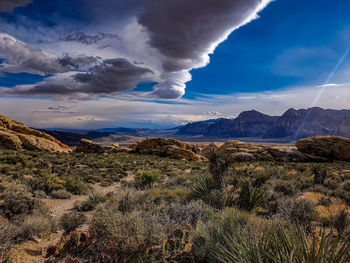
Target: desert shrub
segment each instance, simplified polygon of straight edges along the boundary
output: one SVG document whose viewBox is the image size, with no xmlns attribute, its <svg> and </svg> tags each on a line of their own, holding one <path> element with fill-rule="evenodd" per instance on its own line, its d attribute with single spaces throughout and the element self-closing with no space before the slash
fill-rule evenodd
<svg viewBox="0 0 350 263">
<path fill-rule="evenodd" d="M 189 224 L 194 226 L 199 222 L 197 221 L 205 222 L 213 215 L 215 210 L 201 201 L 192 201 L 185 205 L 178 203 L 172 203 L 164 207 L 162 212 L 172 221 L 174 225 L 184 225 Z"/>
<path fill-rule="evenodd" d="M 135 207 L 129 193 L 123 195 L 119 201 L 118 204 L 118 211 L 123 212 L 121 213 L 131 212 Z"/>
<path fill-rule="evenodd" d="M 311 223 L 316 220 L 317 216 L 315 209 L 315 202 L 301 198 L 296 198 L 294 199 L 286 199 L 278 201 L 278 211 L 281 217 L 290 221 L 297 224 L 300 224 L 306 227 L 310 230 L 311 228 Z"/>
<path fill-rule="evenodd" d="M 84 212 L 90 211 L 94 210 L 97 206 L 97 205 L 102 203 L 106 201 L 107 200 L 107 196 L 104 194 L 100 192 L 96 192 L 89 195 L 89 197 L 85 201 L 78 203 L 75 204 L 75 208 L 77 211 Z"/>
<path fill-rule="evenodd" d="M 71 195 L 64 189 L 59 189 L 61 190 L 55 190 L 51 192 L 51 197 L 55 198 L 56 199 L 70 199 Z"/>
<path fill-rule="evenodd" d="M 87 190 L 86 186 L 85 185 L 79 177 L 68 177 L 66 180 L 65 187 L 67 191 L 73 194 L 79 195 L 84 194 Z"/>
<path fill-rule="evenodd" d="M 154 188 L 147 191 L 146 194 L 147 198 L 153 202 L 153 203 L 158 204 L 162 202 L 163 201 L 167 202 L 178 201 L 188 201 L 190 198 L 191 194 L 191 190 L 181 187 L 176 187 L 174 188 L 167 189 L 161 188 Z"/>
<path fill-rule="evenodd" d="M 16 236 L 18 229 L 17 227 L 10 223 L 5 219 L 1 217 L 0 218 L 0 262 L 6 262 L 6 261 L 8 257 L 8 253 L 10 249 L 14 242 L 14 237 Z"/>
<path fill-rule="evenodd" d="M 27 181 L 28 186 L 34 191 L 41 190 L 48 194 L 55 190 L 63 189 L 64 187 L 65 182 L 56 176 L 51 175 L 47 173 L 43 173 L 40 175 L 32 178 Z"/>
<path fill-rule="evenodd" d="M 320 205 L 319 205 L 315 207 L 315 212 L 316 210 L 318 220 L 322 225 L 323 226 L 329 226 L 331 223 L 331 216 L 329 210 L 326 206 Z"/>
<path fill-rule="evenodd" d="M 108 256 L 120 259 L 123 262 L 143 262 L 142 258 L 146 256 L 146 250 L 153 246 L 161 243 L 161 240 L 165 239 L 165 236 L 162 225 L 158 223 L 159 219 L 147 213 L 139 212 L 123 213 L 116 211 L 100 209 L 93 216 L 89 225 L 91 234 L 96 240 L 96 249 L 94 252 L 94 256 L 105 255 L 108 259 Z M 95 261 L 99 261 L 96 258 Z"/>
<path fill-rule="evenodd" d="M 350 225 L 350 221 L 349 214 L 345 209 L 342 209 L 342 210 L 331 216 L 331 220 L 332 224 L 335 228 L 340 236 L 342 236 Z"/>
<path fill-rule="evenodd" d="M 314 230 L 311 236 L 308 236 L 307 232 L 302 228 L 298 226 L 292 226 L 286 227 L 279 225 L 266 226 L 261 233 L 256 235 L 243 231 L 235 235 L 227 235 L 224 237 L 225 241 L 225 245 L 219 244 L 211 250 L 218 261 L 223 263 L 240 262 L 254 263 L 267 262 L 294 262 L 317 263 L 329 262 L 330 263 L 345 263 L 350 261 L 350 243 L 346 240 L 338 240 L 333 237 L 331 233 L 327 235 L 323 230 L 320 231 Z"/>
<path fill-rule="evenodd" d="M 59 221 L 60 225 L 64 230 L 67 234 L 68 233 L 74 230 L 85 223 L 86 223 L 87 219 L 86 215 L 82 213 L 78 212 L 72 212 L 70 213 L 64 214 L 60 219 Z"/>
<path fill-rule="evenodd" d="M 33 196 L 36 198 L 46 198 L 46 193 L 44 191 L 40 190 L 37 190 L 33 192 Z"/>
<path fill-rule="evenodd" d="M 323 185 L 328 174 L 328 171 L 323 164 L 316 164 L 312 166 L 312 172 L 314 176 L 314 182 L 315 184 L 319 184 Z"/>
<path fill-rule="evenodd" d="M 332 202 L 330 197 L 326 196 L 322 197 L 318 202 L 318 205 L 327 206 L 329 206 L 331 203 Z"/>
<path fill-rule="evenodd" d="M 345 190 L 349 192 L 350 192 L 350 180 L 346 180 L 344 183 L 343 187 L 344 189 Z"/>
<path fill-rule="evenodd" d="M 30 215 L 24 218 L 23 222 L 20 223 L 17 227 L 17 234 L 14 239 L 18 242 L 24 241 L 29 239 L 34 236 L 41 237 L 49 234 L 57 230 L 57 222 L 48 216 L 43 214 L 33 214 L 35 215 Z"/>
<path fill-rule="evenodd" d="M 291 196 L 295 194 L 296 192 L 295 184 L 294 182 L 286 181 L 279 180 L 278 182 L 277 180 L 274 190 L 277 192 L 284 193 L 286 195 Z"/>
<path fill-rule="evenodd" d="M 9 188 L 5 190 L 1 196 L 4 201 L 0 208 L 2 213 L 7 217 L 10 218 L 14 216 L 21 215 L 27 215 L 32 214 L 34 210 L 38 209 L 43 210 L 43 204 L 37 199 L 32 197 L 32 194 L 28 192 L 27 188 L 25 186 L 17 184 L 12 184 Z"/>
<path fill-rule="evenodd" d="M 154 183 L 156 183 L 161 177 L 161 175 L 159 171 L 155 170 L 151 171 L 145 171 L 140 173 L 135 177 L 135 181 L 134 183 L 135 187 L 143 189 L 147 187 L 152 187 Z"/>
<path fill-rule="evenodd" d="M 26 167 L 28 165 L 28 161 L 24 158 L 26 157 L 15 155 L 10 155 L 8 156 L 0 157 L 0 163 L 12 165 L 16 165 L 17 163 L 21 164 L 22 167 Z"/>
<path fill-rule="evenodd" d="M 326 179 L 324 183 L 326 187 L 327 186 L 330 190 L 334 190 L 338 188 L 339 186 L 339 182 L 336 180 L 329 178 L 330 179 Z"/>
</svg>

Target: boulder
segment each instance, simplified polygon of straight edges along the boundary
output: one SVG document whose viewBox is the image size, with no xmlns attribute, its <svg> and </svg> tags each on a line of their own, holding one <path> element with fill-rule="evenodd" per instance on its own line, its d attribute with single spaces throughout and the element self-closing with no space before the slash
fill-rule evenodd
<svg viewBox="0 0 350 263">
<path fill-rule="evenodd" d="M 76 152 L 79 153 L 104 153 L 105 151 L 104 147 L 101 144 L 93 142 L 93 141 L 85 139 L 82 139 L 79 143 L 76 149 Z"/>
<path fill-rule="evenodd" d="M 318 157 L 325 158 L 329 160 L 339 160 L 346 161 L 350 162 L 350 139 L 342 137 L 336 136 L 315 136 L 308 138 L 299 140 L 296 142 L 296 146 L 299 151 L 306 154 Z"/>
<path fill-rule="evenodd" d="M 206 159 L 196 154 L 192 151 L 192 147 L 185 143 L 178 141 L 174 139 L 158 138 L 148 138 L 132 146 L 135 152 L 143 154 L 154 154 L 160 156 L 173 158 L 180 159 L 184 159 L 194 161 L 200 161 Z"/>
<path fill-rule="evenodd" d="M 239 161 L 256 161 L 257 159 L 253 154 L 245 152 L 237 152 L 239 153 L 235 153 L 231 156 L 233 156 L 234 160 Z"/>
<path fill-rule="evenodd" d="M 171 145 L 178 148 L 185 150 L 192 150 L 191 146 L 187 144 L 174 139 L 160 138 L 148 138 L 138 143 L 134 146 L 136 151 L 141 153 L 144 151 L 149 151 L 149 149 L 155 149 L 160 148 L 164 146 L 168 146 Z"/>
<path fill-rule="evenodd" d="M 295 147 L 288 146 L 284 145 L 267 145 L 251 143 L 244 142 L 235 140 L 225 142 L 222 146 L 219 147 L 218 144 L 212 143 L 208 145 L 202 150 L 201 155 L 208 158 L 211 151 L 219 149 L 218 150 L 231 154 L 234 159 L 238 161 L 253 161 L 258 160 L 260 161 L 273 160 L 300 161 L 315 160 L 315 158 L 310 158 L 313 157 L 302 153 Z"/>
<path fill-rule="evenodd" d="M 13 121 L 7 117 L 0 115 L 0 149 L 20 150 L 21 149 L 41 151 L 43 150 L 47 151 L 56 152 L 70 152 L 71 150 L 68 146 L 62 143 L 53 137 L 43 132 L 33 129 L 27 127 L 23 124 L 19 122 Z"/>
<path fill-rule="evenodd" d="M 273 158 L 284 159 L 288 159 L 302 161 L 306 161 L 311 158 L 302 153 L 295 147 L 280 145 L 273 145 L 275 146 L 270 146 L 265 148 L 271 155 Z"/>
<path fill-rule="evenodd" d="M 232 153 L 244 152 L 249 153 L 255 154 L 253 153 L 261 152 L 264 150 L 264 146 L 258 144 L 248 143 L 240 141 L 230 140 L 232 141 L 228 141 L 221 146 L 220 149 Z"/>
</svg>

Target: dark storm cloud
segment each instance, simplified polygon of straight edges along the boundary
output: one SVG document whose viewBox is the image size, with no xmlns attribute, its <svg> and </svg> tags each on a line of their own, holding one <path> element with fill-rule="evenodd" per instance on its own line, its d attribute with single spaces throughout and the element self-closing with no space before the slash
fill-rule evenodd
<svg viewBox="0 0 350 263">
<path fill-rule="evenodd" d="M 138 20 L 149 32 L 151 46 L 156 49 L 164 56 L 160 58 L 163 69 L 160 83 L 155 86 L 155 90 L 153 94 L 159 97 L 171 99 L 181 97 L 184 93 L 186 87 L 185 83 L 191 80 L 189 73 L 190 70 L 206 66 L 210 62 L 209 54 L 213 53 L 218 44 L 224 41 L 232 31 L 249 22 L 257 17 L 257 13 L 268 4 L 271 0 L 176 0 L 165 0 L 161 1 L 153 0 L 144 0 L 144 11 L 139 15 Z"/>
<path fill-rule="evenodd" d="M 118 58 L 116 59 L 109 59 L 105 60 L 102 64 L 98 65 L 91 69 L 89 73 L 79 73 L 74 76 L 74 80 L 79 83 L 83 84 L 85 92 L 90 93 L 95 93 L 106 94 L 113 93 L 121 91 L 134 89 L 138 82 L 142 81 L 143 77 L 154 73 L 150 69 L 142 67 L 137 66 L 125 59 Z"/>
<path fill-rule="evenodd" d="M 55 46 L 64 49 L 73 49 L 75 54 L 81 50 L 86 56 L 77 57 L 52 55 L 44 52 L 38 47 L 32 46 L 8 37 L 2 38 L 0 33 L 0 53 L 7 60 L 0 65 L 0 71 L 13 73 L 24 72 L 36 74 L 57 74 L 55 78 L 49 79 L 30 88 L 17 87 L 11 92 L 21 92 L 25 94 L 56 94 L 69 96 L 74 93 L 93 94 L 111 94 L 120 91 L 133 89 L 138 83 L 148 79 L 159 83 L 154 86 L 154 92 L 147 95 L 161 98 L 172 99 L 179 98 L 185 94 L 186 83 L 191 80 L 190 70 L 206 66 L 210 62 L 209 54 L 213 53 L 218 44 L 224 41 L 232 31 L 256 18 L 258 12 L 266 6 L 271 0 L 139 0 L 106 0 L 102 1 L 88 0 L 65 1 L 65 6 L 58 0 L 53 1 L 58 4 L 54 14 L 58 21 L 62 18 L 64 27 L 58 28 L 51 26 L 48 45 L 52 51 Z M 75 73 L 69 72 L 83 66 L 85 71 L 89 64 L 88 73 Z M 53 41 L 54 35 L 61 36 L 59 45 Z M 42 2 L 45 7 L 46 0 L 37 0 L 33 6 L 38 5 Z M 117 59 L 105 60 L 109 57 L 124 57 L 129 60 Z M 101 28 L 114 34 L 101 33 Z M 66 20 L 68 14 L 75 14 L 72 18 Z M 83 20 L 74 28 L 78 19 Z M 139 65 L 129 61 L 140 61 Z M 63 49 L 61 52 L 73 53 Z M 13 43 L 8 46 L 9 38 Z M 95 56 L 103 57 L 104 61 Z M 68 42 L 76 42 L 74 45 Z"/>
<path fill-rule="evenodd" d="M 0 3 L 0 12 L 5 12 L 12 13 L 14 9 L 14 8 L 18 7 L 25 6 L 32 2 L 32 0 L 1 0 Z"/>
<path fill-rule="evenodd" d="M 96 63 L 98 60 L 98 58 L 91 56 L 84 56 L 82 55 L 74 57 L 70 56 L 68 55 L 70 54 L 64 54 L 63 56 L 57 59 L 60 65 L 64 66 L 62 67 L 67 67 L 75 69 L 77 69 L 82 66 L 90 65 Z"/>
<path fill-rule="evenodd" d="M 137 66 L 125 59 L 120 58 L 111 59 L 105 60 L 100 64 L 92 68 L 86 73 L 78 73 L 71 76 L 70 79 L 60 80 L 47 78 L 47 80 L 31 87 L 19 87 L 0 90 L 0 95 L 11 95 L 15 96 L 20 95 L 26 96 L 33 95 L 47 95 L 45 96 L 57 95 L 85 97 L 96 95 L 110 94 L 114 94 L 118 92 L 134 89 L 138 83 L 150 77 L 153 73 L 150 69 Z"/>
<path fill-rule="evenodd" d="M 199 1 L 195 0 L 165 0 L 161 1 L 155 0 L 145 0 L 145 9 L 139 18 L 139 22 L 149 30 L 151 39 L 150 42 L 152 46 L 157 49 L 167 57 L 174 59 L 164 61 L 164 67 L 170 71 L 178 70 L 178 68 L 187 69 L 190 65 L 186 65 L 182 60 L 200 61 L 204 55 L 212 51 L 214 45 L 218 44 L 225 37 L 235 28 L 240 26 L 251 20 L 255 15 L 260 5 L 269 1 L 257 0 L 203 0 Z"/>
<path fill-rule="evenodd" d="M 78 56 L 72 57 L 66 54 L 61 57 L 57 57 L 51 54 L 42 51 L 39 47 L 27 44 L 21 41 L 20 41 L 9 35 L 0 33 L 0 56 L 7 59 L 0 64 L 0 72 L 15 73 L 19 73 L 23 72 L 42 75 L 53 74 L 68 72 L 73 69 L 77 69 L 81 66 L 91 65 L 97 61 L 97 58 L 89 56 Z"/>
<path fill-rule="evenodd" d="M 121 40 L 118 35 L 113 34 L 103 33 L 101 32 L 95 35 L 91 35 L 81 32 L 77 32 L 70 34 L 60 38 L 60 41 L 73 42 L 78 42 L 87 45 L 95 44 L 105 39 L 116 39 Z"/>
</svg>

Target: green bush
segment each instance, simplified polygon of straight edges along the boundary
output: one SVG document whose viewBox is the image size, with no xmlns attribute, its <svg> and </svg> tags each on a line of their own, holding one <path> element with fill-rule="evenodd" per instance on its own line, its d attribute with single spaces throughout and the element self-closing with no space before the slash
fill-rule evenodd
<svg viewBox="0 0 350 263">
<path fill-rule="evenodd" d="M 64 186 L 65 182 L 56 176 L 54 176 L 48 173 L 43 173 L 40 175 L 32 178 L 27 181 L 28 186 L 30 187 L 32 191 L 43 191 L 47 194 L 49 194 L 53 191 L 64 189 Z"/>
<path fill-rule="evenodd" d="M 135 181 L 135 185 L 137 188 L 141 188 L 143 189 L 147 187 L 152 187 L 153 184 L 157 182 L 161 177 L 161 175 L 159 171 L 155 170 L 151 171 L 148 171 L 142 172 L 138 175 L 136 176 Z"/>
<path fill-rule="evenodd" d="M 60 219 L 59 221 L 60 225 L 64 230 L 67 234 L 68 233 L 74 230 L 85 223 L 86 223 L 87 219 L 86 215 L 83 213 L 76 212 L 72 212 L 70 213 L 64 214 Z"/>
<path fill-rule="evenodd" d="M 94 210 L 97 206 L 97 205 L 106 201 L 107 199 L 106 195 L 102 194 L 104 193 L 97 192 L 92 194 L 91 194 L 86 201 L 84 201 L 75 205 L 75 209 L 82 212 L 85 212 Z"/>
<path fill-rule="evenodd" d="M 194 247 L 194 252 L 197 256 L 199 262 L 214 262 L 216 261 L 211 252 L 219 244 L 225 245 L 225 235 L 235 235 L 238 229 L 246 227 L 250 219 L 250 216 L 247 212 L 232 208 L 226 208 L 223 212 L 217 214 L 211 218 L 206 223 L 200 222 L 197 227 L 197 234 L 203 241 L 199 247 L 198 245 Z"/>
<path fill-rule="evenodd" d="M 12 165 L 16 165 L 18 163 L 22 165 L 22 167 L 26 167 L 28 165 L 28 161 L 24 158 L 26 157 L 11 155 L 8 156 L 0 157 L 0 163 L 2 163 Z"/>
<path fill-rule="evenodd" d="M 66 179 L 65 186 L 66 190 L 71 193 L 74 194 L 79 195 L 84 194 L 87 190 L 86 186 L 81 180 L 79 177 L 69 177 Z"/>
</svg>

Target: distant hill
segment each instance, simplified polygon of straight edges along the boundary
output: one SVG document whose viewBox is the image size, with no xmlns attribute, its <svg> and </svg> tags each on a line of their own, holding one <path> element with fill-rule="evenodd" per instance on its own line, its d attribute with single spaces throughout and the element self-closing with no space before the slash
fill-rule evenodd
<svg viewBox="0 0 350 263">
<path fill-rule="evenodd" d="M 154 137 L 177 138 L 185 141 L 218 140 L 221 138 L 250 138 L 272 141 L 293 141 L 302 138 L 319 135 L 336 135 L 350 138 L 350 110 L 336 110 L 315 107 L 307 109 L 289 109 L 281 116 L 270 116 L 259 112 L 255 110 L 241 112 L 238 117 L 233 119 L 222 118 L 190 123 L 183 126 L 176 127 L 172 129 L 161 130 L 140 128 L 106 128 L 89 131 L 77 130 L 64 131 L 58 130 L 42 130 L 58 139 L 69 146 L 76 146 L 82 138 L 101 142 L 118 141 L 125 137 L 121 135 L 128 135 L 127 141 L 137 141 L 137 138 Z"/>
<path fill-rule="evenodd" d="M 190 123 L 178 129 L 177 135 L 201 135 L 207 137 L 255 137 L 267 139 L 281 139 L 281 138 L 293 140 L 318 135 L 337 135 L 346 137 L 350 137 L 350 110 L 340 110 L 324 109 L 317 107 L 306 109 L 289 109 L 281 116 L 270 116 L 254 110 L 242 112 L 236 119 L 222 119 L 210 122 L 200 122 Z"/>
</svg>

